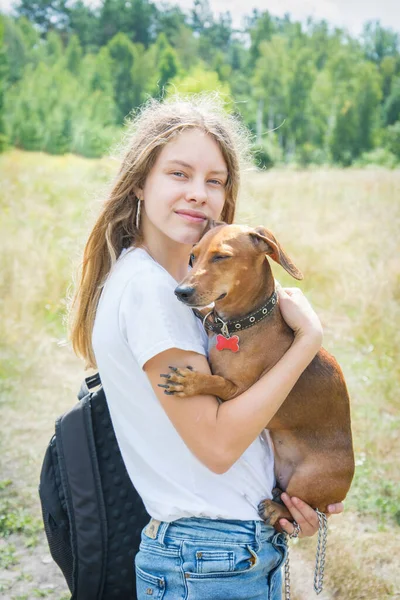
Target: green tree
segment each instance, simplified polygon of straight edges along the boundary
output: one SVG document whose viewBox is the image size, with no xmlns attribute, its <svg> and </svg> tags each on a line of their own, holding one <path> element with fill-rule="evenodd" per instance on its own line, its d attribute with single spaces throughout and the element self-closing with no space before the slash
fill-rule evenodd
<svg viewBox="0 0 400 600">
<path fill-rule="evenodd" d="M 58 62 L 62 58 L 64 51 L 63 44 L 60 35 L 54 31 L 50 31 L 47 35 L 46 39 L 45 52 L 45 59 L 48 64 L 52 65 Z"/>
<path fill-rule="evenodd" d="M 213 20 L 210 26 L 204 30 L 203 35 L 215 50 L 227 51 L 231 43 L 233 30 L 232 27 L 232 17 L 229 11 L 220 14 L 217 20 Z"/>
<path fill-rule="evenodd" d="M 130 40 L 135 43 L 142 43 L 146 49 L 154 39 L 153 31 L 155 27 L 155 23 L 157 12 L 155 5 L 146 0 L 104 0 L 100 10 L 99 21 L 99 44 L 102 45 L 106 44 L 119 33 L 125 33 Z"/>
<path fill-rule="evenodd" d="M 400 66 L 399 57 L 391 56 L 384 57 L 379 66 L 379 70 L 381 74 L 382 78 L 382 87 L 383 99 L 386 100 L 390 93 L 393 79 L 396 75 L 397 70 Z"/>
<path fill-rule="evenodd" d="M 66 65 L 68 70 L 75 75 L 78 75 L 80 68 L 83 54 L 79 39 L 77 35 L 72 35 L 70 39 L 65 53 L 66 59 Z"/>
<path fill-rule="evenodd" d="M 342 31 L 338 29 L 331 30 L 326 20 L 316 22 L 312 19 L 309 19 L 307 25 L 307 48 L 309 48 L 313 54 L 315 67 L 320 71 L 324 68 L 329 58 L 335 54 L 340 48 L 342 43 L 345 43 L 345 37 Z"/>
<path fill-rule="evenodd" d="M 391 152 L 396 156 L 399 161 L 400 159 L 400 120 L 395 123 L 387 128 L 385 138 L 386 136 L 386 146 L 389 150 Z"/>
<path fill-rule="evenodd" d="M 166 37 L 169 43 L 174 47 L 176 47 L 174 41 L 181 28 L 186 26 L 186 16 L 178 5 L 172 6 L 166 5 L 162 10 L 157 10 L 155 21 L 155 33 L 156 37 L 163 33 Z"/>
<path fill-rule="evenodd" d="M 329 148 L 333 161 L 348 166 L 357 154 L 359 127 L 359 122 L 357 108 L 357 92 L 358 88 L 357 77 L 358 64 L 363 60 L 361 54 L 357 55 L 350 52 L 348 48 L 344 47 L 334 55 L 329 58 L 326 67 L 331 79 L 333 94 L 331 101 L 329 132 Z"/>
<path fill-rule="evenodd" d="M 14 7 L 17 15 L 25 17 L 31 22 L 36 24 L 43 35 L 54 29 L 58 29 L 63 31 L 67 30 L 69 21 L 67 5 L 68 0 L 20 0 Z"/>
<path fill-rule="evenodd" d="M 117 122 L 121 124 L 130 111 L 140 105 L 144 100 L 147 94 L 151 92 L 155 93 L 158 73 L 154 67 L 155 45 L 146 51 L 142 44 L 133 44 L 125 34 L 119 33 L 108 43 L 107 48 L 112 61 L 112 69 L 114 97 L 118 112 Z M 170 61 L 165 57 L 163 76 L 168 78 L 168 68 L 173 69 Z M 166 53 L 171 56 L 170 52 L 167 48 Z"/>
<path fill-rule="evenodd" d="M 232 67 L 227 61 L 226 55 L 220 50 L 217 50 L 214 54 L 211 65 L 212 70 L 217 72 L 218 76 L 221 81 L 229 81 L 232 73 Z"/>
<path fill-rule="evenodd" d="M 390 56 L 398 56 L 400 48 L 400 39 L 399 34 L 389 29 L 383 28 L 378 21 L 372 21 L 365 24 L 362 35 L 365 57 L 372 62 L 381 63 L 384 58 Z"/>
<path fill-rule="evenodd" d="M 249 67 L 254 68 L 257 61 L 261 55 L 260 48 L 261 43 L 270 41 L 272 37 L 276 32 L 276 21 L 268 11 L 261 13 L 254 9 L 252 18 L 247 20 L 247 31 L 250 35 L 251 43 L 249 53 Z"/>
<path fill-rule="evenodd" d="M 309 123 L 308 140 L 314 147 L 319 149 L 320 155 L 324 157 L 325 161 L 328 161 L 330 152 L 329 143 L 330 138 L 335 119 L 335 90 L 331 75 L 327 69 L 323 69 L 317 73 L 310 94 L 307 109 L 310 116 Z"/>
<path fill-rule="evenodd" d="M 27 54 L 24 37 L 20 29 L 15 21 L 7 17 L 2 17 L 2 25 L 3 51 L 6 56 L 7 62 L 9 66 L 9 73 L 8 77 L 11 84 L 21 78 L 25 65 L 28 59 Z"/>
<path fill-rule="evenodd" d="M 6 96 L 5 111 L 10 131 L 10 139 L 14 145 L 29 150 L 39 150 L 57 154 L 68 152 L 75 152 L 88 156 L 99 156 L 107 150 L 115 135 L 115 107 L 112 97 L 98 90 L 93 92 L 90 88 L 90 81 L 84 77 L 77 77 L 68 71 L 62 61 L 52 65 L 41 63 L 35 68 L 31 65 L 26 68 L 23 78 L 9 89 Z"/>
<path fill-rule="evenodd" d="M 310 102 L 310 94 L 316 75 L 316 70 L 314 66 L 314 57 L 311 49 L 307 47 L 302 46 L 299 48 L 294 47 L 291 51 L 290 67 L 291 71 L 288 83 L 288 122 L 287 127 L 289 131 L 288 136 L 291 144 L 293 154 L 297 146 L 309 142 L 309 132 L 312 116 L 308 109 Z"/>
<path fill-rule="evenodd" d="M 227 58 L 228 62 L 231 66 L 233 71 L 241 71 L 245 66 L 248 60 L 248 53 L 246 50 L 238 40 L 233 40 L 227 53 Z"/>
<path fill-rule="evenodd" d="M 199 44 L 198 40 L 194 35 L 192 30 L 187 25 L 181 25 L 177 31 L 175 31 L 171 38 L 171 44 L 176 51 L 181 64 L 184 70 L 188 71 L 199 62 Z"/>
<path fill-rule="evenodd" d="M 342 101 L 335 116 L 335 125 L 333 129 L 330 144 L 330 149 L 334 162 L 340 163 L 344 166 L 349 166 L 358 154 L 357 140 L 358 128 L 358 118 L 356 106 L 353 100 L 348 99 Z"/>
<path fill-rule="evenodd" d="M 337 70 L 333 72 L 333 88 L 336 92 L 333 109 L 334 121 L 331 140 L 331 151 L 333 160 L 347 166 L 362 153 L 371 150 L 374 146 L 374 140 L 379 123 L 378 118 L 378 108 L 381 97 L 381 79 L 376 65 L 368 61 L 356 61 L 354 56 L 343 51 L 342 56 L 336 59 L 335 65 Z M 342 73 L 339 81 L 338 73 Z"/>
<path fill-rule="evenodd" d="M 359 119 L 359 129 L 357 155 L 372 150 L 375 144 L 375 137 L 379 124 L 379 104 L 382 97 L 381 84 L 381 78 L 377 66 L 369 60 L 360 64 L 358 71 L 357 107 Z"/>
<path fill-rule="evenodd" d="M 25 17 L 14 19 L 4 16 L 4 41 L 7 60 L 9 67 L 9 82 L 13 83 L 22 77 L 25 66 L 30 63 L 38 64 L 43 53 L 43 42 L 40 38 L 38 31 Z"/>
<path fill-rule="evenodd" d="M 208 28 L 212 25 L 214 21 L 213 14 L 211 9 L 209 0 L 194 0 L 193 5 L 191 12 L 190 25 L 193 31 L 199 35 L 201 35 Z"/>
<path fill-rule="evenodd" d="M 269 42 L 261 42 L 259 48 L 259 56 L 257 60 L 252 81 L 254 92 L 254 96 L 257 101 L 257 138 L 260 143 L 264 128 L 270 130 L 279 127 L 278 136 L 280 144 L 284 149 L 286 147 L 287 129 L 283 129 L 282 124 L 289 116 L 290 57 L 287 42 L 282 36 L 274 35 Z"/>
<path fill-rule="evenodd" d="M 158 78 L 158 71 L 154 62 L 154 54 L 153 49 L 154 45 L 149 47 L 146 51 L 142 44 L 136 44 L 136 60 L 135 60 L 131 70 L 131 76 L 134 83 L 133 88 L 133 105 L 136 107 L 143 103 L 149 95 L 156 95 L 159 93 Z M 164 67 L 168 67 L 166 63 Z"/>
<path fill-rule="evenodd" d="M 185 75 L 181 75 L 174 78 L 167 87 L 167 96 L 168 96 L 176 92 L 187 94 L 196 94 L 205 91 L 218 91 L 223 97 L 224 95 L 228 107 L 232 110 L 233 104 L 230 87 L 228 83 L 219 81 L 217 73 L 211 71 L 207 71 L 204 67 L 198 66 L 191 70 L 191 72 Z"/>
<path fill-rule="evenodd" d="M 111 39 L 107 46 L 108 51 L 113 63 L 114 96 L 118 112 L 118 120 L 121 124 L 127 114 L 131 111 L 134 106 L 134 87 L 135 83 L 132 78 L 132 68 L 137 58 L 137 52 L 134 45 L 124 33 L 119 33 Z"/>
<path fill-rule="evenodd" d="M 214 17 L 209 0 L 195 0 L 189 16 L 177 6 L 155 4 L 154 0 L 103 0 L 91 6 L 86 0 L 17 0 L 16 17 L 3 17 L 4 35 L 3 53 L 0 58 L 1 82 L 1 101 L 4 105 L 3 127 L 5 122 L 11 143 L 27 148 L 56 152 L 74 151 L 90 156 L 98 155 L 104 149 L 126 116 L 150 96 L 160 97 L 177 89 L 191 93 L 219 89 L 230 102 L 230 110 L 236 110 L 258 139 L 258 148 L 265 164 L 294 160 L 304 163 L 329 161 L 348 166 L 362 155 L 366 161 L 381 144 L 383 154 L 397 147 L 397 124 L 400 120 L 400 58 L 399 35 L 377 23 L 367 24 L 361 38 L 355 39 L 343 30 L 310 19 L 302 24 L 288 17 L 274 17 L 267 11 L 254 11 L 246 18 L 243 31 L 234 31 L 230 12 Z"/>
<path fill-rule="evenodd" d="M 19 28 L 22 33 L 24 38 L 25 46 L 29 49 L 29 53 L 32 54 L 39 45 L 40 47 L 41 41 L 40 36 L 37 29 L 34 24 L 25 17 L 21 17 L 17 19 L 16 18 L 15 23 Z"/>
<path fill-rule="evenodd" d="M 384 122 L 387 125 L 392 125 L 400 119 L 400 77 L 395 77 L 397 78 L 393 78 L 391 86 L 390 93 L 384 104 L 383 110 Z"/>
<path fill-rule="evenodd" d="M 113 82 L 113 62 L 107 47 L 102 47 L 97 54 L 88 54 L 83 58 L 83 62 L 81 70 L 82 75 L 88 80 L 91 90 L 104 92 L 108 97 L 113 97 L 114 93 Z"/>
<path fill-rule="evenodd" d="M 7 146 L 7 140 L 8 140 L 6 132 L 4 109 L 4 99 L 8 70 L 7 58 L 4 41 L 4 28 L 5 30 L 4 17 L 0 16 L 0 152 L 3 152 Z"/>
<path fill-rule="evenodd" d="M 99 47 L 99 19 L 98 10 L 92 9 L 90 5 L 86 4 L 83 0 L 78 0 L 71 6 L 69 6 L 69 29 L 77 35 L 83 48 L 87 51 L 93 51 Z"/>
<path fill-rule="evenodd" d="M 158 85 L 161 96 L 164 89 L 167 85 L 170 80 L 177 76 L 180 71 L 180 66 L 178 57 L 176 52 L 168 43 L 158 54 Z"/>
</svg>

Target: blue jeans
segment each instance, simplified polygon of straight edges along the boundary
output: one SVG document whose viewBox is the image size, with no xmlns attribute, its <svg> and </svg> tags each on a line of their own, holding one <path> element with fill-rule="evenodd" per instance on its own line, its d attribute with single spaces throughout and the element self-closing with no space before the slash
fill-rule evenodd
<svg viewBox="0 0 400 600">
<path fill-rule="evenodd" d="M 281 566 L 286 556 L 286 546 L 283 536 L 261 521 L 215 520 L 194 517 L 181 519 L 168 523 L 151 520 L 142 532 L 140 548 L 135 558 L 137 589 L 137 600 L 281 600 Z"/>
</svg>

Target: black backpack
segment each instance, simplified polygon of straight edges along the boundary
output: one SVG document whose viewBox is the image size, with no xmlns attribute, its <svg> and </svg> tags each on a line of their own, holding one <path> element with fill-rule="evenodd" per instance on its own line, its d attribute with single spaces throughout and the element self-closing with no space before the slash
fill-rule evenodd
<svg viewBox="0 0 400 600">
<path fill-rule="evenodd" d="M 139 548 L 141 532 L 150 519 L 141 499 L 128 476 L 115 436 L 103 388 L 93 391 L 89 391 L 102 384 L 97 374 L 85 379 L 78 396 L 79 402 L 56 421 L 55 432 L 46 450 L 40 476 L 39 493 L 45 530 L 51 555 L 62 571 L 71 593 L 71 600 L 136 600 L 136 588 L 134 558 Z"/>
</svg>

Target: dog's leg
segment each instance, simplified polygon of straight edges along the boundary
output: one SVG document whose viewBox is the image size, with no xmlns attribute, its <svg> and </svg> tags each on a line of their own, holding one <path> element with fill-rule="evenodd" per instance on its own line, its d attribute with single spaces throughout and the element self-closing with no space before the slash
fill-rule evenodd
<svg viewBox="0 0 400 600">
<path fill-rule="evenodd" d="M 238 387 L 230 381 L 219 376 L 201 373 L 195 371 L 190 367 L 182 368 L 170 367 L 171 371 L 169 374 L 161 374 L 160 376 L 166 378 L 166 384 L 157 384 L 165 389 L 165 394 L 173 394 L 182 397 L 188 397 L 203 394 L 209 394 L 214 395 L 225 401 L 234 397 L 238 391 Z"/>
<path fill-rule="evenodd" d="M 282 531 L 278 521 L 282 518 L 293 521 L 293 518 L 289 511 L 283 503 L 282 504 L 270 499 L 267 499 L 260 502 L 258 506 L 258 512 L 260 516 L 265 522 L 267 524 L 275 527 L 278 531 Z"/>
</svg>

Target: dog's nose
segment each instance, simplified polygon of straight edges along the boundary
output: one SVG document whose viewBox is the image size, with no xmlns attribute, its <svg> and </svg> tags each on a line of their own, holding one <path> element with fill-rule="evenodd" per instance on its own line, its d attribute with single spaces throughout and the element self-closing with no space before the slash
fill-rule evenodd
<svg viewBox="0 0 400 600">
<path fill-rule="evenodd" d="M 178 299 L 184 302 L 190 299 L 194 293 L 195 292 L 195 288 L 188 286 L 181 286 L 176 288 L 174 292 Z"/>
</svg>

